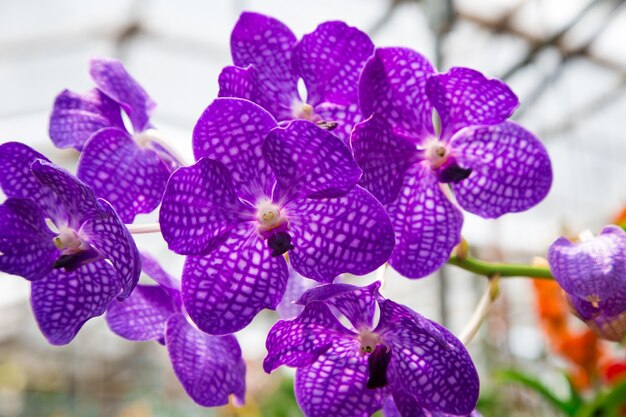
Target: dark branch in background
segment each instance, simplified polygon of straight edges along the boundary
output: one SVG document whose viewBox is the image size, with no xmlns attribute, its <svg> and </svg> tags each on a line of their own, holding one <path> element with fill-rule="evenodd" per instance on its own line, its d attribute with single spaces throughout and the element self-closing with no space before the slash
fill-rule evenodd
<svg viewBox="0 0 626 417">
<path fill-rule="evenodd" d="M 416 3 L 421 0 L 391 0 L 388 7 L 385 11 L 383 15 L 371 26 L 367 32 L 370 36 L 375 36 L 383 27 L 387 25 L 393 15 L 395 11 L 397 6 L 402 3 Z"/>
<path fill-rule="evenodd" d="M 599 37 L 609 25 L 613 18 L 618 15 L 619 10 L 624 4 L 624 0 L 615 2 L 605 17 L 601 24 L 596 27 L 593 33 L 584 44 L 578 47 L 571 49 L 560 48 L 561 54 L 560 62 L 554 70 L 540 81 L 529 95 L 525 98 L 523 106 L 517 111 L 515 116 L 517 119 L 521 118 L 527 109 L 531 108 L 533 104 L 541 98 L 549 85 L 553 83 L 561 75 L 567 64 L 572 58 L 581 57 L 590 57 L 590 49 L 592 45 Z M 622 84 L 626 79 L 626 74 L 623 74 L 623 79 Z"/>
<path fill-rule="evenodd" d="M 129 18 L 128 22 L 114 37 L 116 56 L 123 60 L 125 58 L 129 44 L 142 33 L 143 29 L 141 23 L 141 18 L 144 14 L 145 4 L 144 0 L 135 0 L 129 7 L 128 14 Z"/>
<path fill-rule="evenodd" d="M 602 111 L 619 99 L 622 98 L 625 92 L 626 82 L 626 77 L 622 77 L 620 85 L 617 86 L 609 91 L 604 95 L 597 98 L 591 101 L 584 106 L 571 113 L 567 119 L 562 122 L 549 127 L 536 133 L 541 138 L 560 133 L 566 132 L 573 129 L 577 124 L 580 121 L 590 117 Z"/>
<path fill-rule="evenodd" d="M 493 22 L 478 16 L 465 13 L 460 13 L 460 17 L 474 23 L 478 24 L 495 33 L 506 33 L 514 35 L 534 45 L 544 45 L 546 41 L 535 37 L 517 28 L 505 24 L 504 27 L 502 22 Z M 589 50 L 584 50 L 585 57 L 598 64 L 606 67 L 626 77 L 626 69 L 619 63 L 591 53 Z M 564 55 L 572 55 L 572 53 L 581 48 L 569 48 L 561 43 L 557 42 L 552 44 L 547 44 L 540 49 L 543 50 L 550 47 L 558 49 Z M 515 72 L 523 67 L 518 64 L 512 67 L 505 73 Z M 619 6 L 623 4 L 625 0 L 619 0 L 615 2 Z M 521 60 L 526 62 L 528 54 Z M 533 57 L 536 57 L 538 53 L 534 53 Z M 608 0 L 599 0 L 603 2 Z M 514 69 L 519 66 L 521 68 Z"/>
<path fill-rule="evenodd" d="M 455 22 L 456 17 L 452 0 L 426 0 L 426 8 L 429 19 L 431 29 L 434 33 L 435 37 L 435 67 L 440 70 L 442 69 L 443 61 L 443 57 L 442 44 L 445 38 L 452 28 Z"/>
<path fill-rule="evenodd" d="M 567 33 L 586 16 L 589 11 L 593 9 L 597 5 L 607 0 L 592 0 L 567 24 L 560 30 L 553 35 L 539 42 L 535 42 L 527 53 L 522 59 L 503 74 L 500 78 L 505 81 L 512 77 L 515 73 L 533 61 L 540 52 L 549 47 L 560 44 Z M 510 25 L 507 25 L 506 30 L 508 32 L 512 32 Z"/>
</svg>

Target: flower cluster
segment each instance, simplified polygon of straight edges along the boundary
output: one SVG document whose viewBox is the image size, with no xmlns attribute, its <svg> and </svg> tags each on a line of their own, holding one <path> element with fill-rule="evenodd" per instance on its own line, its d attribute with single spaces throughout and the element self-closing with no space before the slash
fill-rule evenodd
<svg viewBox="0 0 626 417">
<path fill-rule="evenodd" d="M 0 146 L 0 168 L 7 174 L 0 181 L 8 199 L 0 208 L 0 270 L 31 279 L 33 309 L 44 334 L 54 344 L 68 343 L 87 319 L 105 313 L 113 332 L 132 341 L 155 340 L 166 346 L 176 375 L 192 399 L 205 407 L 226 404 L 231 393 L 243 403 L 245 366 L 234 333 L 246 327 L 261 310 L 280 308 L 289 319 L 277 322 L 269 333 L 264 368 L 268 373 L 281 365 L 297 367 L 295 393 L 306 416 L 367 416 L 383 408 L 389 416 L 477 416 L 478 376 L 464 345 L 443 327 L 380 295 L 378 282 L 365 288 L 333 283 L 342 274 L 365 275 L 388 263 L 407 278 L 421 278 L 441 267 L 460 240 L 462 213 L 451 199 L 452 191 L 460 207 L 487 219 L 528 209 L 544 199 L 553 176 L 547 152 L 535 136 L 509 120 L 519 101 L 505 84 L 463 67 L 439 74 L 419 53 L 403 48 L 376 48 L 365 33 L 342 22 L 325 22 L 300 40 L 280 21 L 255 13 L 242 13 L 230 39 L 234 66 L 226 66 L 219 77 L 220 94 L 201 115 L 193 131 L 194 164 L 184 167 L 150 123 L 154 102 L 116 59 L 92 59 L 89 72 L 97 87 L 81 95 L 65 90 L 56 99 L 50 122 L 50 136 L 56 145 L 81 151 L 76 178 L 25 145 L 11 143 Z M 138 214 L 154 211 L 159 206 L 159 228 L 171 251 L 187 257 L 180 282 L 165 273 L 153 259 L 139 253 L 126 226 Z M 142 268 L 158 285 L 136 285 Z M 589 295 L 577 293 L 582 300 L 599 309 Z M 306 87 L 306 98 L 297 92 L 300 79 Z M 302 276 L 318 284 L 307 291 Z"/>
</svg>

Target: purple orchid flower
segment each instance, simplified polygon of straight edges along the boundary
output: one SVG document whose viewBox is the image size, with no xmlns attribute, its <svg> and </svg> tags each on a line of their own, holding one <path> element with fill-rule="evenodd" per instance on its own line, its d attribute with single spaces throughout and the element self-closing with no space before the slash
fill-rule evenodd
<svg viewBox="0 0 626 417">
<path fill-rule="evenodd" d="M 615 341 L 623 341 L 626 335 L 626 234 L 623 229 L 617 226 L 606 226 L 598 236 L 586 238 L 581 242 L 573 243 L 563 236 L 556 240 L 549 249 L 548 259 L 552 275 L 567 294 L 570 303 L 576 314 L 592 328 L 600 337 Z"/>
<path fill-rule="evenodd" d="M 367 274 L 388 260 L 394 244 L 393 230 L 388 215 L 372 195 L 356 185 L 361 173 L 347 146 L 335 136 L 308 121 L 298 120 L 280 128 L 269 113 L 249 100 L 222 98 L 214 101 L 203 114 L 194 129 L 193 146 L 197 164 L 177 169 L 168 182 L 160 212 L 161 232 L 173 251 L 188 256 L 182 278 L 183 303 L 190 316 L 201 329 L 211 334 L 231 333 L 244 327 L 263 308 L 275 309 L 283 297 L 288 273 L 287 263 L 282 255 L 288 253 L 292 268 L 305 277 L 321 282 L 330 282 L 340 273 Z"/>
<path fill-rule="evenodd" d="M 551 165 L 546 150 L 537 138 L 515 123 L 507 121 L 518 104 L 517 98 L 503 82 L 486 78 L 479 72 L 465 68 L 453 68 L 447 73 L 437 74 L 425 58 L 413 50 L 398 48 L 379 48 L 367 63 L 360 78 L 360 103 L 364 114 L 373 116 L 355 127 L 352 137 L 352 145 L 356 159 L 363 171 L 362 186 L 372 192 L 388 210 L 396 232 L 396 247 L 389 263 L 404 276 L 411 278 L 423 277 L 439 268 L 448 258 L 453 248 L 459 243 L 463 218 L 461 212 L 447 197 L 443 186 L 449 184 L 461 208 L 485 218 L 496 218 L 506 213 L 523 211 L 537 204 L 546 196 L 552 181 Z M 433 122 L 433 109 L 437 113 L 442 124 L 438 130 Z"/>
<path fill-rule="evenodd" d="M 237 403 L 243 404 L 245 391 L 245 363 L 237 340 L 233 335 L 221 336 L 213 336 L 203 333 L 190 324 L 182 309 L 180 290 L 180 282 L 163 270 L 156 260 L 146 254 L 142 254 L 144 272 L 159 285 L 139 285 L 127 300 L 113 302 L 109 307 L 106 314 L 106 321 L 113 332 L 126 339 L 134 341 L 147 341 L 154 340 L 166 346 L 175 374 L 190 397 L 200 405 L 210 407 L 228 404 L 230 395 L 234 393 Z"/>
<path fill-rule="evenodd" d="M 306 35 L 299 42 L 287 26 L 275 19 L 261 14 L 245 12 L 240 17 L 231 34 L 231 51 L 235 66 L 226 67 L 219 76 L 220 97 L 236 97 L 248 99 L 260 105 L 271 113 L 280 122 L 301 119 L 309 120 L 329 129 L 347 143 L 354 125 L 363 119 L 358 102 L 358 78 L 365 62 L 373 53 L 374 45 L 366 34 L 339 21 L 324 22 L 316 30 Z M 307 96 L 304 100 L 298 93 L 298 82 L 301 78 L 307 90 Z"/>
<path fill-rule="evenodd" d="M 0 271 L 22 276 L 31 282 L 31 302 L 35 317 L 42 332 L 51 344 L 60 345 L 69 343 L 88 319 L 103 314 L 108 304 L 116 297 L 123 298 L 128 297 L 140 278 L 141 262 L 136 246 L 130 234 L 111 206 L 104 200 L 96 198 L 92 189 L 64 170 L 51 163 L 42 155 L 22 143 L 12 142 L 0 145 L 0 185 L 8 198 L 0 207 Z"/>
<path fill-rule="evenodd" d="M 403 416 L 458 415 L 466 415 L 472 412 L 477 402 L 479 387 L 478 375 L 469 355 L 460 341 L 444 328 L 403 306 L 383 298 L 378 292 L 379 282 L 363 288 L 342 284 L 333 284 L 317 287 L 306 292 L 299 301 L 306 308 L 296 319 L 278 321 L 270 331 L 266 343 L 268 353 L 263 365 L 268 373 L 282 365 L 296 367 L 295 389 L 297 401 L 306 416 L 368 417 L 376 411 L 382 409 L 390 395 Z M 378 324 L 373 326 L 376 306 L 381 310 Z M 342 325 L 337 316 L 343 316 L 351 325 L 350 329 Z"/>
<path fill-rule="evenodd" d="M 82 152 L 76 176 L 95 189 L 96 194 L 113 204 L 123 221 L 131 224 L 136 214 L 151 212 L 158 206 L 169 175 L 181 163 L 163 145 L 148 119 L 155 104 L 145 91 L 128 73 L 120 61 L 106 58 L 99 58 L 90 60 L 90 74 L 97 87 L 83 94 L 65 90 L 57 96 L 50 121 L 49 134 L 56 146 L 63 148 L 72 147 Z M 123 110 L 130 121 L 133 132 L 128 131 L 121 116 Z"/>
</svg>

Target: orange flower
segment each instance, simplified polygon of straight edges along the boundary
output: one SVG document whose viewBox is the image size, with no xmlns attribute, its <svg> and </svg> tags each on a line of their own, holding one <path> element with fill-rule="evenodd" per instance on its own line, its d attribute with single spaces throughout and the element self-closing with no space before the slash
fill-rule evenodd
<svg viewBox="0 0 626 417">
<path fill-rule="evenodd" d="M 613 222 L 614 224 L 618 225 L 622 225 L 626 224 L 626 207 L 624 207 L 621 211 L 615 218 Z"/>
<path fill-rule="evenodd" d="M 589 328 L 579 332 L 570 328 L 569 321 L 571 317 L 568 304 L 562 290 L 555 281 L 535 279 L 533 281 L 537 310 L 543 331 L 546 335 L 549 345 L 552 351 L 567 360 L 574 385 L 580 389 L 588 388 L 597 376 L 598 363 L 602 355 L 602 349 L 598 338 Z M 541 261 L 534 261 L 534 265 L 541 265 Z"/>
</svg>

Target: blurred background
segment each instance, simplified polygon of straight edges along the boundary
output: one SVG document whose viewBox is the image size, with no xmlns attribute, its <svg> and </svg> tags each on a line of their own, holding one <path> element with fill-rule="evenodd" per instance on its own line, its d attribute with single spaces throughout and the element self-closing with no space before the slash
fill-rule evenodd
<svg viewBox="0 0 626 417">
<path fill-rule="evenodd" d="M 241 10 L 261 11 L 282 20 L 300 37 L 325 20 L 343 20 L 367 32 L 378 46 L 406 46 L 422 52 L 443 71 L 453 66 L 469 66 L 508 82 L 523 103 L 513 118 L 542 138 L 552 157 L 555 181 L 547 199 L 530 211 L 489 221 L 467 214 L 463 233 L 476 257 L 497 261 L 531 262 L 533 256 L 542 255 L 557 236 L 589 229 L 596 233 L 602 225 L 616 221 L 626 201 L 626 9 L 618 0 L 178 0 L 107 0 L 0 0 L 0 142 L 22 140 L 64 167 L 75 169 L 78 153 L 54 148 L 47 135 L 48 119 L 55 96 L 64 88 L 82 92 L 92 87 L 87 68 L 91 56 L 117 56 L 159 105 L 151 119 L 172 145 L 191 160 L 191 131 L 199 115 L 217 94 L 220 68 L 230 63 L 229 34 Z M 276 315 L 268 312 L 261 314 L 250 327 L 238 335 L 248 362 L 248 406 L 241 408 L 202 409 L 185 396 L 173 374 L 164 349 L 155 343 L 130 343 L 110 333 L 101 317 L 90 321 L 68 347 L 50 347 L 38 330 L 28 303 L 29 285 L 24 279 L 0 274 L 0 417 L 48 417 L 233 416 L 299 416 L 290 385 L 292 373 L 283 370 L 268 377 L 259 366 L 265 354 L 264 338 Z M 532 375 L 557 395 L 568 393 L 567 374 L 584 397 L 607 384 L 603 377 L 607 362 L 624 360 L 617 346 L 599 343 L 568 313 L 557 290 L 521 278 L 501 280 L 501 295 L 469 349 L 480 370 L 482 382 L 480 408 L 485 416 L 562 416 L 536 394 L 518 384 L 505 383 L 501 370 L 515 368 Z M 388 272 L 384 294 L 461 333 L 485 287 L 487 280 L 449 266 L 433 276 L 413 282 Z M 159 235 L 138 237 L 138 245 L 163 261 L 165 269 L 179 277 L 184 259 L 167 251 Z M 156 220 L 155 214 L 139 217 L 137 222 Z"/>
</svg>

